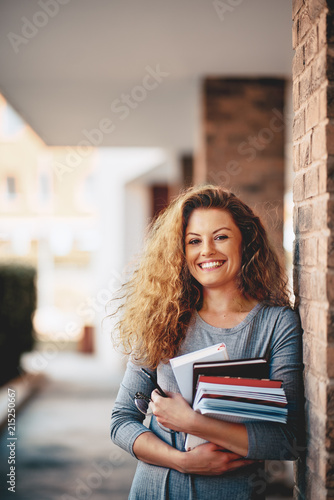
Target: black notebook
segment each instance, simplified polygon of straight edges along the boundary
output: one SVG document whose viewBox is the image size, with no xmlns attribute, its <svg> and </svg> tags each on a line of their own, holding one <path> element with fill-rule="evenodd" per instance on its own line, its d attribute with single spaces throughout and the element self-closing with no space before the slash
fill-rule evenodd
<svg viewBox="0 0 334 500">
<path fill-rule="evenodd" d="M 269 367 L 266 358 L 250 358 L 246 359 L 229 360 L 221 361 L 203 362 L 193 363 L 193 398 L 194 398 L 198 382 L 198 378 L 200 375 L 211 376 L 224 376 L 248 378 L 255 378 L 262 379 L 269 378 Z"/>
</svg>

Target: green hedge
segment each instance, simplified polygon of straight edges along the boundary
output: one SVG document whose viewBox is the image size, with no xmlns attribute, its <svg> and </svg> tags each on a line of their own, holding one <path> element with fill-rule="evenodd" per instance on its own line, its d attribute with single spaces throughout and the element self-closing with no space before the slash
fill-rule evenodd
<svg viewBox="0 0 334 500">
<path fill-rule="evenodd" d="M 19 265 L 0 265 L 0 386 L 20 374 L 19 365 L 22 353 L 31 350 L 34 342 L 33 335 L 32 316 L 36 306 L 36 270 L 31 267 Z"/>
</svg>

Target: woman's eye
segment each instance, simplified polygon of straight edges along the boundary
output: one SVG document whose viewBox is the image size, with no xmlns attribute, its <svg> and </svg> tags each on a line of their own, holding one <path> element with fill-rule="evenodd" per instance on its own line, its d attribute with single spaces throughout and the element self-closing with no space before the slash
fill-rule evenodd
<svg viewBox="0 0 334 500">
<path fill-rule="evenodd" d="M 219 235 L 214 239 L 219 240 L 224 240 L 228 238 L 228 236 L 224 235 Z"/>
<path fill-rule="evenodd" d="M 197 239 L 193 239 L 189 241 L 189 244 L 193 245 L 196 244 L 197 244 L 201 241 Z"/>
</svg>

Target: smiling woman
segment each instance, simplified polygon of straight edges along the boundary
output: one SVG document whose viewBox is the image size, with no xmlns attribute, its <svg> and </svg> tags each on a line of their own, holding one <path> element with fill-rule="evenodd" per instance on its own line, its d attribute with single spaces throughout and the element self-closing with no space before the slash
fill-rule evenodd
<svg viewBox="0 0 334 500">
<path fill-rule="evenodd" d="M 190 189 L 174 200 L 152 225 L 140 264 L 130 281 L 123 288 L 125 300 L 119 310 L 121 318 L 118 324 L 119 340 L 131 357 L 112 414 L 111 436 L 114 442 L 140 460 L 130 494 L 130 499 L 161 498 L 172 500 L 182 498 L 208 500 L 216 496 L 221 499 L 264 499 L 263 459 L 292 460 L 298 457 L 296 445 L 300 438 L 301 429 L 298 425 L 302 407 L 301 354 L 301 331 L 298 316 L 290 307 L 284 274 L 260 220 L 249 207 L 231 193 L 219 187 L 206 186 Z M 195 412 L 181 395 L 169 363 L 170 358 L 213 345 L 224 341 L 230 359 L 263 357 L 268 360 L 270 378 L 283 381 L 289 405 L 289 416 L 286 424 L 263 422 L 236 423 L 213 419 Z M 135 402 L 138 391 L 147 397 L 153 413 L 149 429 L 143 425 L 145 416 L 136 406 Z M 195 435 L 209 442 L 189 451 L 184 451 L 185 432 Z M 141 371 L 142 366 L 153 376 L 168 397 L 163 397 L 155 390 L 155 386 Z"/>
<path fill-rule="evenodd" d="M 240 231 L 234 222 L 232 216 L 226 211 L 219 209 L 203 209 L 195 209 L 189 219 L 186 231 L 185 239 L 186 259 L 187 265 L 192 275 L 203 287 L 203 292 L 208 287 L 227 286 L 230 282 L 235 284 L 241 265 L 241 250 L 242 236 Z"/>
</svg>

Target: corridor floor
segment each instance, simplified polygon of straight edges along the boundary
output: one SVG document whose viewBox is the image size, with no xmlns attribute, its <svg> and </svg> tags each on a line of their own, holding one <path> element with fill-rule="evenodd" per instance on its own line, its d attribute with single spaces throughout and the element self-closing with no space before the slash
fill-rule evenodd
<svg viewBox="0 0 334 500">
<path fill-rule="evenodd" d="M 126 500 L 136 465 L 136 460 L 121 450 L 112 443 L 109 436 L 110 413 L 117 388 L 113 386 L 108 373 L 91 357 L 74 353 L 63 353 L 51 363 L 47 371 L 48 379 L 45 385 L 19 413 L 17 420 L 16 471 L 16 490 L 14 494 L 7 489 L 9 467 L 6 429 L 1 435 L 0 450 L 0 499 L 34 500 Z"/>
</svg>

